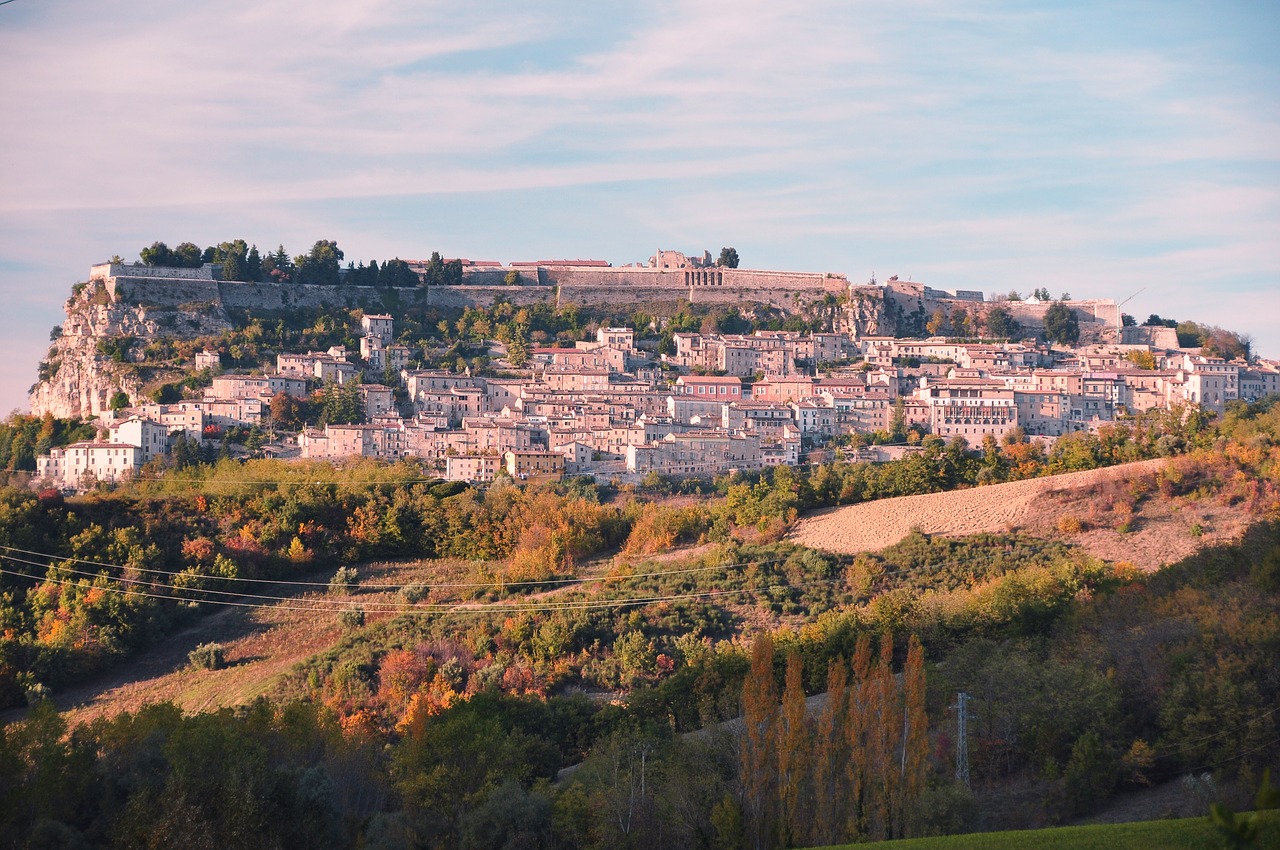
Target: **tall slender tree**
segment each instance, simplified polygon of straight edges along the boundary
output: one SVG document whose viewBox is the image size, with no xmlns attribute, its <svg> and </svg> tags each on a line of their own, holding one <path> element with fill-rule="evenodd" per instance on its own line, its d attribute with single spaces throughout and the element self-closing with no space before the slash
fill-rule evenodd
<svg viewBox="0 0 1280 850">
<path fill-rule="evenodd" d="M 900 772 L 901 804 L 902 810 L 898 819 L 904 833 L 907 825 L 906 809 L 923 791 L 927 777 L 929 743 L 923 646 L 916 636 L 911 635 L 902 677 L 903 703 L 903 739 Z"/>
<path fill-rule="evenodd" d="M 845 767 L 848 762 L 848 743 L 845 736 L 845 727 L 848 711 L 848 663 L 841 655 L 828 665 L 827 688 L 827 701 L 819 716 L 813 750 L 812 769 L 815 809 L 808 842 L 817 845 L 829 845 L 839 842 L 843 834 L 843 814 L 848 792 L 848 784 Z"/>
<path fill-rule="evenodd" d="M 894 645 L 892 634 L 887 631 L 881 637 L 879 662 L 876 671 L 878 714 L 877 754 L 878 772 L 883 778 L 880 784 L 883 791 L 877 807 L 879 826 L 878 835 L 887 839 L 899 835 L 898 821 L 902 808 L 901 776 L 898 763 L 903 737 L 901 687 L 893 672 L 893 657 Z"/>
<path fill-rule="evenodd" d="M 848 696 L 848 710 L 845 728 L 848 745 L 848 803 L 846 807 L 845 836 L 851 840 L 863 835 L 865 824 L 866 798 L 870 784 L 869 779 L 870 770 L 868 748 L 869 718 L 871 690 L 870 676 L 871 668 L 871 656 L 870 641 L 866 635 L 861 635 L 856 643 L 852 667 L 853 674 Z"/>
<path fill-rule="evenodd" d="M 779 719 L 778 691 L 773 669 L 774 646 L 768 634 L 761 633 L 753 641 L 750 666 L 743 688 L 743 718 L 745 729 L 740 742 L 740 770 L 744 812 L 750 844 L 753 850 L 766 850 L 774 845 L 778 821 L 777 810 L 777 731 Z"/>
<path fill-rule="evenodd" d="M 788 654 L 779 728 L 778 774 L 784 846 L 794 846 L 806 840 L 812 815 L 810 787 L 811 737 L 806 715 L 806 702 L 803 687 L 803 664 L 799 651 L 793 648 Z"/>
</svg>

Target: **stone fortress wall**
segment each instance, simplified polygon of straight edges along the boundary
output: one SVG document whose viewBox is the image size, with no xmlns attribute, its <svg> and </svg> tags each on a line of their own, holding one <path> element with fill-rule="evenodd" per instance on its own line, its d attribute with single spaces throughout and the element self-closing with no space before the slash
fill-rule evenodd
<svg viewBox="0 0 1280 850">
<path fill-rule="evenodd" d="M 851 284 L 844 274 L 735 269 L 711 265 L 709 256 L 691 259 L 679 252 L 659 250 L 647 263 L 616 267 L 599 260 L 547 260 L 530 263 L 466 263 L 461 285 L 398 289 L 392 294 L 382 288 L 222 281 L 220 264 L 208 264 L 198 269 L 174 269 L 118 264 L 93 266 L 90 278 L 103 278 L 115 301 L 172 309 L 200 307 L 275 311 L 302 308 L 385 307 L 390 300 L 402 307 L 487 307 L 500 297 L 521 305 L 541 303 L 620 306 L 644 304 L 674 304 L 679 301 L 714 304 L 759 303 L 786 309 L 819 300 L 828 295 L 850 296 L 875 289 L 903 313 L 960 307 L 987 310 L 1000 303 L 1027 329 L 1041 328 L 1049 303 L 985 301 L 982 291 L 937 289 L 915 282 L 892 279 L 881 286 Z M 1110 298 L 1068 302 L 1083 323 L 1119 329 L 1120 309 Z M 508 273 L 514 270 L 520 276 L 517 285 L 505 284 Z"/>
<path fill-rule="evenodd" d="M 986 301 L 982 292 L 969 290 L 939 290 L 914 281 L 902 281 L 892 278 L 884 285 L 885 297 L 894 303 L 903 314 L 921 310 L 928 316 L 938 309 L 949 311 L 957 307 L 972 308 L 984 312 L 998 306 L 1005 308 L 1025 330 L 1043 330 L 1045 315 L 1053 302 L 995 300 Z M 1075 312 L 1082 326 L 1095 326 L 1099 329 L 1119 329 L 1122 325 L 1120 308 L 1113 299 L 1089 299 L 1064 302 Z"/>
</svg>

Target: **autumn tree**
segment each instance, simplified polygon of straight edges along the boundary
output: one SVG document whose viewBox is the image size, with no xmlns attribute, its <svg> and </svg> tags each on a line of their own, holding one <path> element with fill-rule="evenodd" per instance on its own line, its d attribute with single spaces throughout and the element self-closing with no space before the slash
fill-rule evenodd
<svg viewBox="0 0 1280 850">
<path fill-rule="evenodd" d="M 828 665 L 827 700 L 819 716 L 811 761 L 815 805 L 809 839 L 813 844 L 824 845 L 835 844 L 842 838 L 844 825 L 842 815 L 848 792 L 846 769 L 849 748 L 844 732 L 848 708 L 848 664 L 843 657 L 838 657 Z"/>
<path fill-rule="evenodd" d="M 810 732 L 806 718 L 806 703 L 804 694 L 802 661 L 798 650 L 792 649 L 788 654 L 780 724 L 778 730 L 778 774 L 781 815 L 785 846 L 792 846 L 806 839 L 812 813 L 809 804 L 811 798 L 809 782 L 811 756 L 810 747 Z"/>
<path fill-rule="evenodd" d="M 864 634 L 858 637 L 852 662 L 852 677 L 848 695 L 845 731 L 848 744 L 847 753 L 848 802 L 846 810 L 845 836 L 853 840 L 864 833 L 865 796 L 871 784 L 869 780 L 870 772 L 868 745 L 872 691 L 870 679 L 871 663 L 870 639 Z"/>
<path fill-rule="evenodd" d="M 275 251 L 268 254 L 262 261 L 262 275 L 272 282 L 288 282 L 292 280 L 295 272 L 294 264 L 282 243 Z"/>
<path fill-rule="evenodd" d="M 272 422 L 281 427 L 287 428 L 301 426 L 305 413 L 305 403 L 284 392 L 278 392 L 271 399 L 269 409 Z"/>
<path fill-rule="evenodd" d="M 902 731 L 899 720 L 897 683 L 892 670 L 893 641 L 890 632 L 881 635 L 879 659 L 866 682 L 867 705 L 866 752 L 868 774 L 874 779 L 867 786 L 867 804 L 866 808 L 868 831 L 872 838 L 888 838 L 894 835 L 894 816 L 900 809 L 900 782 L 894 759 Z"/>
<path fill-rule="evenodd" d="M 926 329 L 931 336 L 936 336 L 946 327 L 947 323 L 946 315 L 943 309 L 937 308 L 926 323 Z"/>
<path fill-rule="evenodd" d="M 928 755 L 929 751 L 928 720 L 926 709 L 926 688 L 923 647 L 916 636 L 912 634 L 908 647 L 908 653 L 902 675 L 903 705 L 903 735 L 900 784 L 901 796 L 899 804 L 900 808 L 898 820 L 902 828 L 906 826 L 905 814 L 911 804 L 923 791 L 928 773 Z"/>
<path fill-rule="evenodd" d="M 745 727 L 740 746 L 742 796 L 749 840 L 754 850 L 764 850 L 773 846 L 778 824 L 777 799 L 777 731 L 779 723 L 778 692 L 773 670 L 774 646 L 769 636 L 761 632 L 752 644 L 750 667 L 743 686 L 743 721 Z"/>
</svg>

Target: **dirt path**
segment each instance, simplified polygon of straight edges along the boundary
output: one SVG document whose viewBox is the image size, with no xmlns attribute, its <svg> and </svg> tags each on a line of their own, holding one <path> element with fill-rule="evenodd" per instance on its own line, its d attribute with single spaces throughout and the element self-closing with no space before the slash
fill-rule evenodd
<svg viewBox="0 0 1280 850">
<path fill-rule="evenodd" d="M 842 553 L 877 551 L 900 541 L 915 527 L 929 534 L 960 535 L 1001 531 L 1022 525 L 1032 513 L 1053 501 L 1045 497 L 1054 492 L 1086 488 L 1108 480 L 1131 477 L 1156 471 L 1166 461 L 1157 459 L 1126 464 L 1100 469 L 941 493 L 891 498 L 821 511 L 801 520 L 789 536 L 796 543 L 813 548 Z"/>
</svg>

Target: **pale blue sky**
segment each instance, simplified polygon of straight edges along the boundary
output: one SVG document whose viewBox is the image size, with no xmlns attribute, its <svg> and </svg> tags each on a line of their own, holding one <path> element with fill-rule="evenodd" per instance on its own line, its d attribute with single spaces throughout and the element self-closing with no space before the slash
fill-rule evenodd
<svg viewBox="0 0 1280 850">
<path fill-rule="evenodd" d="M 1048 3 L 822 2 L 482 3 L 365 2 L 176 4 L 154 0 L 17 0 L 0 8 L 0 322 L 0 411 L 21 407 L 71 285 L 113 252 L 131 259 L 152 240 L 207 244 L 237 237 L 300 254 L 317 238 L 336 239 L 350 259 L 452 255 L 502 260 L 587 256 L 622 263 L 646 259 L 658 246 L 694 252 L 733 244 L 746 266 L 913 278 L 941 288 L 1068 291 L 1077 297 L 1135 297 L 1124 310 L 1205 321 L 1251 333 L 1263 356 L 1280 357 L 1280 9 L 1275 2 Z"/>
</svg>

